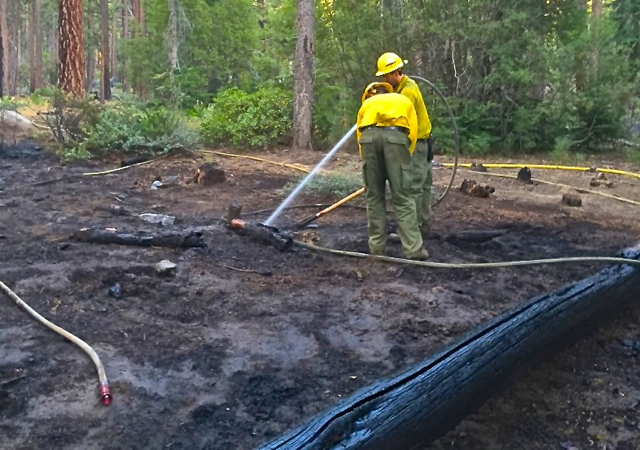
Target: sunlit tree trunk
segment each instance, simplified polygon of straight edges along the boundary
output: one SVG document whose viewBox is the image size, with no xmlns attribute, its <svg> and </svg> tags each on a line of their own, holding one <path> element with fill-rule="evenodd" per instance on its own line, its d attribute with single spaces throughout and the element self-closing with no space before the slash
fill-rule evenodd
<svg viewBox="0 0 640 450">
<path fill-rule="evenodd" d="M 179 45 L 178 38 L 178 9 L 177 0 L 168 0 L 169 14 L 168 39 L 168 56 L 170 68 L 170 72 L 173 73 L 179 67 L 178 54 L 178 49 Z"/>
<path fill-rule="evenodd" d="M 293 147 L 298 149 L 311 148 L 313 91 L 313 62 L 314 40 L 314 0 L 297 0 L 297 37 L 295 53 L 294 86 L 293 119 Z"/>
<path fill-rule="evenodd" d="M 83 4 L 82 0 L 59 0 L 59 31 L 58 35 L 59 49 L 58 87 L 64 92 L 73 96 L 78 97 L 84 96 L 85 88 L 84 39 L 83 32 Z"/>
</svg>

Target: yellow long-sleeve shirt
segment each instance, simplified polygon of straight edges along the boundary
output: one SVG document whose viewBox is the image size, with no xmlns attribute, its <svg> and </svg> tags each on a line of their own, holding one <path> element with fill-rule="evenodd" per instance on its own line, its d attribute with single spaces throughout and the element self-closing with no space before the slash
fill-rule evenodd
<svg viewBox="0 0 640 450">
<path fill-rule="evenodd" d="M 357 138 L 360 142 L 362 128 L 373 125 L 383 127 L 389 127 L 394 126 L 408 129 L 408 136 L 410 140 L 410 146 L 409 151 L 413 154 L 418 134 L 418 120 L 415 109 L 412 102 L 404 95 L 393 93 L 375 95 L 364 101 L 358 113 L 357 122 Z"/>
<path fill-rule="evenodd" d="M 418 123 L 418 139 L 424 139 L 430 137 L 432 129 L 432 125 L 419 87 L 416 82 L 405 75 L 397 87 L 394 92 L 401 94 L 410 99 L 416 111 Z"/>
</svg>

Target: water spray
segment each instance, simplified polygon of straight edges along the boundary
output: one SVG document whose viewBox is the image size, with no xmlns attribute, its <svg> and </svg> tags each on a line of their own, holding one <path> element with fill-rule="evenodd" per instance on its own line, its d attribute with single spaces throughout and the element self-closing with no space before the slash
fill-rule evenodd
<svg viewBox="0 0 640 450">
<path fill-rule="evenodd" d="M 344 144 L 355 132 L 358 125 L 354 125 L 340 140 L 306 176 L 264 223 L 267 226 L 272 226 L 274 222 L 281 213 L 295 198 L 317 173 L 319 169 L 323 167 L 328 161 Z"/>
</svg>

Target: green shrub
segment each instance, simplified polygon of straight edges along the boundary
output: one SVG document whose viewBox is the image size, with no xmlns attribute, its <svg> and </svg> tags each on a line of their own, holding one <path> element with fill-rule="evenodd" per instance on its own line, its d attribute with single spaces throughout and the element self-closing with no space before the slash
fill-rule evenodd
<svg viewBox="0 0 640 450">
<path fill-rule="evenodd" d="M 340 197 L 344 197 L 364 186 L 364 182 L 362 177 L 362 173 L 358 166 L 353 165 L 349 165 L 329 172 L 317 174 L 305 187 L 303 192 L 312 194 L 323 195 L 334 195 Z M 286 185 L 280 190 L 279 194 L 286 196 L 297 187 L 300 182 L 306 175 L 304 175 Z"/>
<path fill-rule="evenodd" d="M 105 106 L 97 120 L 83 124 L 84 137 L 78 146 L 83 149 L 78 153 L 84 155 L 88 152 L 93 155 L 115 150 L 128 150 L 138 148 L 144 148 L 152 151 L 163 152 L 176 147 L 183 147 L 188 148 L 194 146 L 198 140 L 197 132 L 188 128 L 184 117 L 177 111 L 171 110 L 163 106 L 145 105 L 133 99 L 112 105 Z"/>
<path fill-rule="evenodd" d="M 231 88 L 221 91 L 214 99 L 212 103 L 203 113 L 203 121 L 201 125 L 201 134 L 206 143 L 216 145 L 228 145 L 238 148 L 246 147 L 256 148 L 288 143 L 291 137 L 292 127 L 292 99 L 290 93 L 280 88 L 264 87 L 255 92 L 248 93 L 236 88 Z"/>
</svg>

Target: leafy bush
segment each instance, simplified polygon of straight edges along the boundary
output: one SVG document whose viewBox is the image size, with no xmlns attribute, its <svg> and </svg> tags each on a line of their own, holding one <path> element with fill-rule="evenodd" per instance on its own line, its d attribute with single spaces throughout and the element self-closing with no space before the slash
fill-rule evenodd
<svg viewBox="0 0 640 450">
<path fill-rule="evenodd" d="M 201 127 L 202 138 L 208 143 L 215 145 L 230 145 L 234 147 L 245 147 L 254 148 L 285 144 L 290 140 L 292 129 L 292 99 L 290 93 L 280 88 L 274 87 L 264 87 L 252 93 L 247 93 L 235 87 L 223 90 L 215 97 L 212 103 L 203 114 L 204 118 Z"/>
<path fill-rule="evenodd" d="M 337 196 L 344 197 L 364 186 L 361 170 L 353 166 L 345 166 L 329 172 L 317 174 L 307 185 L 304 189 L 305 193 L 324 195 L 328 194 Z M 279 193 L 284 196 L 292 192 L 306 175 L 304 175 L 284 186 Z"/>
<path fill-rule="evenodd" d="M 85 124 L 84 130 L 85 136 L 80 145 L 92 154 L 113 150 L 128 150 L 136 148 L 142 148 L 162 152 L 177 147 L 191 147 L 197 143 L 198 139 L 197 132 L 188 128 L 185 118 L 178 112 L 162 106 L 146 105 L 134 100 L 131 100 L 105 107 L 96 122 Z"/>
</svg>

